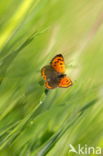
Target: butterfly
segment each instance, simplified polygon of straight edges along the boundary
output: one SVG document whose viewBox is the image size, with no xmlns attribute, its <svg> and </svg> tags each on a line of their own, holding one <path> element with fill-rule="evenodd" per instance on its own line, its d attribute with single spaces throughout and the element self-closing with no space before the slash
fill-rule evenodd
<svg viewBox="0 0 103 156">
<path fill-rule="evenodd" d="M 66 88 L 71 86 L 72 84 L 72 82 L 70 78 L 66 76 L 65 71 L 65 69 L 64 58 L 62 54 L 59 54 L 55 56 L 51 61 L 49 65 L 44 66 L 41 70 L 41 74 L 45 82 L 45 87 L 48 89 L 53 89 L 58 87 L 61 88 Z"/>
</svg>

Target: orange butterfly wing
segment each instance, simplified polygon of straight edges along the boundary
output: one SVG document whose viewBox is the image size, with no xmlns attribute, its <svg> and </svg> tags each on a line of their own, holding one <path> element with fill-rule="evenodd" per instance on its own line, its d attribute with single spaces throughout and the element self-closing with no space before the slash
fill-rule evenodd
<svg viewBox="0 0 103 156">
<path fill-rule="evenodd" d="M 51 85 L 50 85 L 48 81 L 45 82 L 45 87 L 48 89 L 52 89 L 57 88 L 55 87 Z"/>
<path fill-rule="evenodd" d="M 59 54 L 55 56 L 50 63 L 50 64 L 54 70 L 60 73 L 64 73 L 65 71 L 64 59 L 62 55 L 60 54 Z"/>
<path fill-rule="evenodd" d="M 67 88 L 71 86 L 72 84 L 72 83 L 71 79 L 65 76 L 64 77 L 60 79 L 58 86 L 59 87 L 63 88 Z"/>
<path fill-rule="evenodd" d="M 46 80 L 46 76 L 45 71 L 46 70 L 44 66 L 41 70 L 41 74 L 44 80 Z"/>
</svg>

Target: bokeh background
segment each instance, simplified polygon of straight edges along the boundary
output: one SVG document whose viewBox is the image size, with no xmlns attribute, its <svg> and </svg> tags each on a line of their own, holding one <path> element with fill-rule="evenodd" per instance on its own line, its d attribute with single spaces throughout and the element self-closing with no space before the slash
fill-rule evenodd
<svg viewBox="0 0 103 156">
<path fill-rule="evenodd" d="M 0 5 L 0 156 L 75 156 L 75 153 L 69 153 L 69 144 L 73 144 L 77 148 L 78 144 L 98 147 L 96 146 L 103 147 L 103 0 L 35 0 L 1 0 Z M 54 56 L 60 53 L 64 55 L 66 67 L 66 72 L 73 81 L 73 86 L 66 89 L 58 88 L 45 93 L 45 90 L 40 73 L 40 69 L 45 65 L 47 65 Z"/>
</svg>

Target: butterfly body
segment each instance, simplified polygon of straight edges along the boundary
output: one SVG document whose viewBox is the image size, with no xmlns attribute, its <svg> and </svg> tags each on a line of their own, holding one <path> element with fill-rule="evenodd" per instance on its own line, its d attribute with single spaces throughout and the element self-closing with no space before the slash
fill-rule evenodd
<svg viewBox="0 0 103 156">
<path fill-rule="evenodd" d="M 70 78 L 67 77 L 66 74 L 64 74 L 65 71 L 64 60 L 63 56 L 60 54 L 58 55 L 56 55 L 52 60 L 50 63 L 50 65 L 44 66 L 41 70 L 41 74 L 43 78 L 45 81 L 45 87 L 49 89 L 53 89 L 57 87 L 66 88 L 72 85 L 72 80 L 71 82 Z"/>
</svg>

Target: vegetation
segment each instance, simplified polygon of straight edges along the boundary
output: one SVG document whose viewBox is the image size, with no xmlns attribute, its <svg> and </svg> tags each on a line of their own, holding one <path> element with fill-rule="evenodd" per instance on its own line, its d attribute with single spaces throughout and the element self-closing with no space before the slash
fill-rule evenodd
<svg viewBox="0 0 103 156">
<path fill-rule="evenodd" d="M 103 0 L 98 0 L 91 1 L 85 0 L 50 0 L 52 1 L 46 0 L 7 0 L 1 0 L 0 7 L 0 156 L 74 156 L 77 154 L 69 152 L 69 144 L 72 144 L 76 148 L 78 144 L 98 147 L 96 146 L 103 147 L 103 24 Z M 66 68 L 66 72 L 73 82 L 73 86 L 69 88 L 58 88 L 45 93 L 45 88 L 43 84 L 40 71 L 43 66 L 49 64 L 50 60 L 57 54 L 62 53 L 65 59 Z"/>
</svg>

